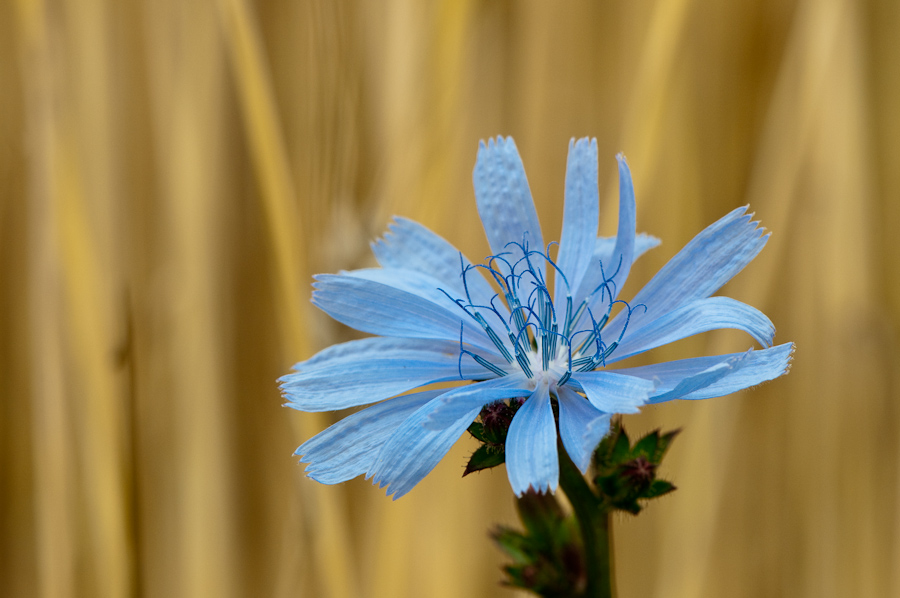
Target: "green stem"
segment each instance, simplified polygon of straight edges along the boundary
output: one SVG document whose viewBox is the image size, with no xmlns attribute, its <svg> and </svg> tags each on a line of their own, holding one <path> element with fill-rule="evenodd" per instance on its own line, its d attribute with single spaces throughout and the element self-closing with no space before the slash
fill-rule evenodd
<svg viewBox="0 0 900 598">
<path fill-rule="evenodd" d="M 610 512 L 601 502 L 570 458 L 563 447 L 559 447 L 560 463 L 560 485 L 571 503 L 580 529 L 584 550 L 587 583 L 584 598 L 615 598 L 611 544 Z"/>
</svg>

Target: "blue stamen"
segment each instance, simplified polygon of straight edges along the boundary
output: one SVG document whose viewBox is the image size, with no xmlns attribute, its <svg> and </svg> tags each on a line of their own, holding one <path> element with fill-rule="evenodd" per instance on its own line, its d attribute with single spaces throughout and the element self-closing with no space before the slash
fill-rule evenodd
<svg viewBox="0 0 900 598">
<path fill-rule="evenodd" d="M 588 371 L 603 365 L 622 339 L 628 326 L 632 312 L 640 305 L 633 308 L 623 301 L 616 299 L 617 289 L 614 279 L 621 270 L 623 257 L 621 255 L 616 271 L 607 276 L 601 261 L 599 265 L 602 282 L 575 308 L 569 280 L 549 254 L 554 243 L 548 244 L 544 252 L 530 249 L 526 235 L 521 242 L 510 242 L 505 246 L 519 251 L 505 251 L 488 257 L 485 264 L 467 264 L 460 253 L 460 267 L 466 301 L 455 299 L 443 289 L 439 289 L 481 327 L 506 362 L 512 364 L 513 358 L 528 378 L 533 378 L 532 355 L 540 352 L 543 371 L 547 372 L 564 342 L 568 366 L 557 382 L 558 387 L 565 385 L 575 371 Z M 492 296 L 488 305 L 477 305 L 472 300 L 467 278 L 469 269 L 481 268 L 487 271 L 500 291 Z M 538 269 L 534 256 L 539 256 L 556 271 L 562 281 L 559 292 L 566 288 L 565 316 L 561 323 L 545 280 L 545 268 Z M 628 311 L 618 340 L 607 346 L 602 339 L 601 332 L 609 322 L 612 308 L 617 303 L 622 303 Z M 463 341 L 464 330 L 461 325 L 459 371 L 462 378 L 461 359 L 466 354 L 487 371 L 497 376 L 509 375 L 503 368 L 465 348 Z M 505 330 L 510 346 L 486 319 L 488 313 L 492 314 Z M 598 296 L 606 310 L 598 320 L 594 317 L 590 305 Z M 582 330 L 575 330 L 587 311 L 592 325 Z M 504 302 L 509 311 L 508 317 L 502 314 L 496 300 Z M 585 335 L 584 339 L 576 346 L 574 340 L 579 335 Z M 595 345 L 591 355 L 582 355 L 591 345 Z M 512 260 L 509 256 L 519 254 L 518 259 Z"/>
<path fill-rule="evenodd" d="M 498 286 L 503 287 L 505 283 L 502 274 L 488 265 L 480 264 L 473 266 L 476 268 L 480 268 L 486 270 L 494 279 Z"/>
<path fill-rule="evenodd" d="M 488 257 L 488 266 L 491 270 L 495 270 L 493 266 L 493 262 L 497 261 L 501 262 L 506 265 L 507 269 L 512 272 L 513 267 L 508 260 L 501 256 L 509 255 L 509 252 L 502 252 L 502 253 L 494 255 Z M 499 273 L 499 269 L 495 269 L 498 271 Z"/>
<path fill-rule="evenodd" d="M 487 323 L 481 314 L 475 311 L 472 316 L 483 328 L 490 339 L 494 344 L 507 362 L 512 363 L 512 357 L 502 340 Z"/>
<path fill-rule="evenodd" d="M 533 373 L 528 362 L 527 354 L 517 350 L 516 353 L 516 358 L 521 368 L 528 378 L 533 378 Z"/>
<path fill-rule="evenodd" d="M 531 306 L 526 306 L 518 305 L 513 312 L 513 315 L 516 321 L 517 327 L 519 331 L 518 336 L 531 325 L 538 326 L 532 322 L 528 322 L 533 318 L 540 321 L 540 319 Z M 525 311 L 529 312 L 527 319 L 521 314 Z M 518 324 L 521 320 L 521 325 Z"/>
<path fill-rule="evenodd" d="M 472 302 L 469 290 L 467 284 L 467 276 L 468 270 L 473 266 L 466 266 L 462 253 L 460 251 L 459 255 L 461 272 L 461 276 L 467 300 L 471 304 Z"/>
<path fill-rule="evenodd" d="M 553 309 L 552 302 L 546 287 L 541 286 L 534 289 L 529 297 L 529 305 L 533 306 L 536 301 L 538 309 L 538 317 L 541 342 L 543 370 L 547 371 L 552 354 L 555 353 L 555 337 L 551 336 L 551 333 L 555 333 L 555 313 Z"/>
<path fill-rule="evenodd" d="M 620 255 L 619 263 L 615 272 L 611 276 L 607 278 L 604 271 L 602 261 L 600 263 L 602 281 L 588 296 L 585 301 L 602 289 L 600 296 L 600 300 L 603 301 L 604 292 L 609 294 L 610 298 L 610 302 L 613 302 L 618 293 L 614 280 L 621 269 L 622 261 L 622 256 Z M 613 288 L 610 290 L 610 284 Z"/>
<path fill-rule="evenodd" d="M 644 307 L 644 313 L 648 312 L 647 311 L 647 306 L 643 304 L 638 304 L 633 307 L 629 306 L 627 302 L 621 301 L 626 307 L 628 311 L 625 322 L 618 338 L 616 342 L 620 342 L 624 335 L 630 320 L 632 312 L 639 307 Z"/>
<path fill-rule="evenodd" d="M 525 351 L 527 348 L 520 346 L 517 337 L 510 332 L 509 337 L 512 344 L 517 355 L 521 351 Z"/>
<path fill-rule="evenodd" d="M 506 372 L 483 358 L 467 350 L 463 349 L 462 351 L 472 357 L 478 364 L 499 376 L 500 377 L 506 376 L 508 374 Z"/>
<path fill-rule="evenodd" d="M 521 345 L 522 338 L 524 334 L 526 342 L 531 342 L 531 338 L 528 333 L 528 327 L 533 326 L 537 331 L 538 325 L 532 322 L 526 324 L 519 332 L 516 337 L 516 341 L 515 346 L 521 346 L 525 349 L 527 349 L 527 345 Z M 536 338 L 537 334 L 535 331 L 534 335 Z"/>
<path fill-rule="evenodd" d="M 558 274 L 562 277 L 563 281 L 566 285 L 567 293 L 571 293 L 571 288 L 569 284 L 568 280 L 564 273 L 557 265 L 549 256 L 549 250 L 552 245 L 560 245 L 556 242 L 551 242 L 547 247 L 546 252 L 543 256 L 545 259 Z M 562 289 L 555 289 L 555 293 L 560 293 Z"/>
<path fill-rule="evenodd" d="M 526 308 L 521 305 L 518 299 L 515 295 L 507 294 L 506 297 L 508 306 L 509 306 L 516 328 L 520 330 L 525 326 L 526 320 L 520 311 Z"/>
<path fill-rule="evenodd" d="M 578 309 L 571 319 L 567 322 L 566 334 L 570 335 L 574 333 L 574 328 L 583 315 L 584 312 L 587 307 L 587 301 L 582 301 Z"/>
<path fill-rule="evenodd" d="M 480 365 L 500 377 L 506 376 L 507 372 L 496 366 L 480 356 L 470 351 L 463 348 L 463 335 L 464 323 L 461 322 L 460 333 L 460 353 L 458 361 L 458 370 L 460 379 L 465 380 L 461 370 L 461 361 L 464 354 L 471 357 Z"/>
<path fill-rule="evenodd" d="M 549 342 L 544 344 L 548 344 L 550 348 L 546 352 L 548 356 L 548 361 L 554 355 L 556 354 L 556 345 L 557 337 L 561 337 L 565 341 L 569 340 L 558 332 L 554 330 L 549 330 L 551 331 L 547 331 L 546 337 Z M 545 365 L 545 371 L 548 369 Z M 568 348 L 571 350 L 571 347 Z"/>
<path fill-rule="evenodd" d="M 523 348 L 522 349 L 521 340 L 523 336 L 528 340 L 528 326 L 534 326 L 537 330 L 537 325 L 533 323 L 528 323 L 520 330 L 518 335 L 514 344 L 516 348 L 516 357 L 519 364 L 529 378 L 533 378 L 533 373 L 530 367 L 528 356 L 529 351 Z"/>
<path fill-rule="evenodd" d="M 488 309 L 493 312 L 504 327 L 508 334 L 510 331 L 509 326 L 505 318 L 501 314 L 498 308 L 494 305 L 494 301 L 498 299 L 500 295 L 496 294 L 490 299 L 490 307 L 485 306 L 485 309 Z"/>
<path fill-rule="evenodd" d="M 573 370 L 580 371 L 585 371 L 580 368 L 586 364 L 593 364 L 593 356 L 585 356 L 573 360 L 571 365 Z M 591 367 L 587 369 L 594 369 Z"/>
<path fill-rule="evenodd" d="M 488 324 L 482 315 L 476 311 L 470 310 L 471 306 L 467 306 L 463 304 L 462 300 L 454 300 L 445 290 L 438 288 L 438 290 L 450 299 L 461 309 L 481 326 L 489 338 L 508 362 L 512 364 L 512 357 L 501 339 Z M 460 343 L 462 343 L 462 329 L 461 334 Z"/>
<path fill-rule="evenodd" d="M 599 365 L 603 365 L 605 368 L 605 361 L 610 356 L 617 346 L 618 342 L 612 342 L 601 354 L 590 357 L 584 357 L 574 360 L 572 365 L 575 370 L 579 372 L 589 371 L 594 369 Z"/>
</svg>

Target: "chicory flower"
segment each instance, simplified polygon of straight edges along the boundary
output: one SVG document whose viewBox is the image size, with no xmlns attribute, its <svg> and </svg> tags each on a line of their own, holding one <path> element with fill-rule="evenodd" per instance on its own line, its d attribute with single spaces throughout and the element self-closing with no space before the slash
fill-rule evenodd
<svg viewBox="0 0 900 598">
<path fill-rule="evenodd" d="M 734 210 L 693 238 L 629 303 L 618 298 L 634 260 L 660 240 L 636 231 L 636 209 L 631 175 L 624 156 L 618 155 L 620 196 L 617 237 L 598 237 L 598 184 L 596 139 L 570 142 L 565 188 L 563 228 L 557 251 L 545 244 L 522 163 L 513 140 L 500 137 L 480 145 L 473 177 L 477 206 L 493 254 L 476 266 L 442 238 L 412 220 L 397 218 L 372 248 L 380 267 L 317 276 L 312 302 L 339 322 L 375 336 L 332 346 L 301 363 L 279 381 L 288 406 L 308 413 L 375 404 L 348 416 L 298 447 L 309 477 L 328 485 L 365 475 L 398 499 L 430 472 L 486 406 L 501 401 L 524 400 L 509 425 L 505 448 L 508 479 L 517 496 L 530 489 L 554 492 L 559 482 L 557 438 L 583 473 L 613 414 L 637 412 L 642 405 L 678 399 L 701 399 L 726 395 L 782 375 L 789 365 L 793 345 L 770 346 L 776 329 L 762 312 L 737 300 L 711 296 L 755 257 L 769 239 L 744 207 Z M 617 362 L 679 339 L 719 328 L 741 329 L 766 348 L 733 354 L 685 359 L 639 367 L 615 368 Z M 436 383 L 459 383 L 455 387 L 422 389 Z"/>
</svg>

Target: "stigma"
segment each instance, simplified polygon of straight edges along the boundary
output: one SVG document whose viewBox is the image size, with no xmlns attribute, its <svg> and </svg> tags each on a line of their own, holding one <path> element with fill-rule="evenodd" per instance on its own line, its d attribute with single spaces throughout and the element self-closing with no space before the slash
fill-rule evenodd
<svg viewBox="0 0 900 598">
<path fill-rule="evenodd" d="M 573 373 L 603 368 L 625 334 L 632 309 L 626 302 L 617 299 L 613 280 L 621 264 L 608 277 L 601 262 L 595 265 L 601 269 L 602 282 L 576 306 L 573 301 L 573 292 L 565 275 L 549 256 L 549 247 L 543 251 L 531 249 L 525 239 L 522 243 L 510 243 L 504 253 L 487 257 L 483 265 L 466 265 L 460 255 L 461 275 L 466 297 L 454 297 L 440 288 L 468 317 L 461 322 L 460 337 L 459 369 L 461 379 L 463 358 L 472 359 L 484 369 L 484 379 L 520 373 L 528 379 L 528 385 L 535 389 L 540 383 L 547 383 L 553 393 L 570 380 Z M 486 271 L 498 290 L 488 305 L 478 305 L 472 302 L 466 277 L 476 268 Z M 477 326 L 484 332 L 498 352 L 492 361 L 467 349 L 463 342 L 463 331 L 466 324 Z M 604 337 L 603 331 L 616 304 L 621 304 L 627 312 L 626 322 L 616 339 L 611 341 Z M 562 283 L 555 293 L 565 293 L 565 300 L 555 304 L 565 306 L 565 311 L 556 309 L 544 275 L 547 266 L 559 273 Z"/>
</svg>

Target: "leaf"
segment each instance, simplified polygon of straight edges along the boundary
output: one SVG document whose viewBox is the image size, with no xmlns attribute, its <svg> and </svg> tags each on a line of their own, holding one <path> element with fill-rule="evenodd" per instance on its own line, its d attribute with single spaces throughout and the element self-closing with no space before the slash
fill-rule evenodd
<svg viewBox="0 0 900 598">
<path fill-rule="evenodd" d="M 627 512 L 633 515 L 639 514 L 642 509 L 641 505 L 639 505 L 636 498 L 630 498 L 616 502 L 613 506 L 619 509 Z"/>
<path fill-rule="evenodd" d="M 473 437 L 482 442 L 488 442 L 485 437 L 484 428 L 482 424 L 478 422 L 474 422 L 469 426 L 468 431 Z"/>
<path fill-rule="evenodd" d="M 527 589 L 541 596 L 555 598 L 583 596 L 586 580 L 582 546 L 574 516 L 566 515 L 552 494 L 529 491 L 517 500 L 517 511 L 527 531 L 521 533 L 506 527 L 498 527 L 490 534 L 503 551 L 512 558 L 513 563 L 504 566 L 508 585 Z"/>
<path fill-rule="evenodd" d="M 486 445 L 481 446 L 472 454 L 464 472 L 463 477 L 474 472 L 495 467 L 505 462 L 505 452 L 502 446 Z"/>
<path fill-rule="evenodd" d="M 619 427 L 617 438 L 616 436 L 611 456 L 611 460 L 613 464 L 617 464 L 629 458 L 630 452 L 630 440 L 624 428 Z"/>
<path fill-rule="evenodd" d="M 553 494 L 549 493 L 539 493 L 530 489 L 517 500 L 517 508 L 520 518 L 533 541 L 539 546 L 550 546 L 558 534 L 557 530 L 562 526 L 565 519 L 565 515 Z"/>
<path fill-rule="evenodd" d="M 522 564 L 529 563 L 532 558 L 529 539 L 521 533 L 506 527 L 498 526 L 491 534 L 492 538 L 505 553 L 512 558 L 516 564 Z"/>
<path fill-rule="evenodd" d="M 649 488 L 643 492 L 640 498 L 645 499 L 650 499 L 662 496 L 676 490 L 676 486 L 668 481 L 658 479 L 653 481 Z"/>
<path fill-rule="evenodd" d="M 672 430 L 660 436 L 656 447 L 656 451 L 651 460 L 655 463 L 660 463 L 668 450 L 669 447 L 674 439 L 681 431 L 680 427 L 679 429 Z"/>
<path fill-rule="evenodd" d="M 629 451 L 629 440 L 627 434 L 617 419 L 614 419 L 609 433 L 604 436 L 593 455 L 593 463 L 598 473 L 602 475 L 614 468 L 619 461 L 628 457 Z"/>
<path fill-rule="evenodd" d="M 656 462 L 653 458 L 657 451 L 660 438 L 658 429 L 649 433 L 640 439 L 635 445 L 631 452 L 633 457 L 643 456 L 652 462 Z"/>
</svg>

